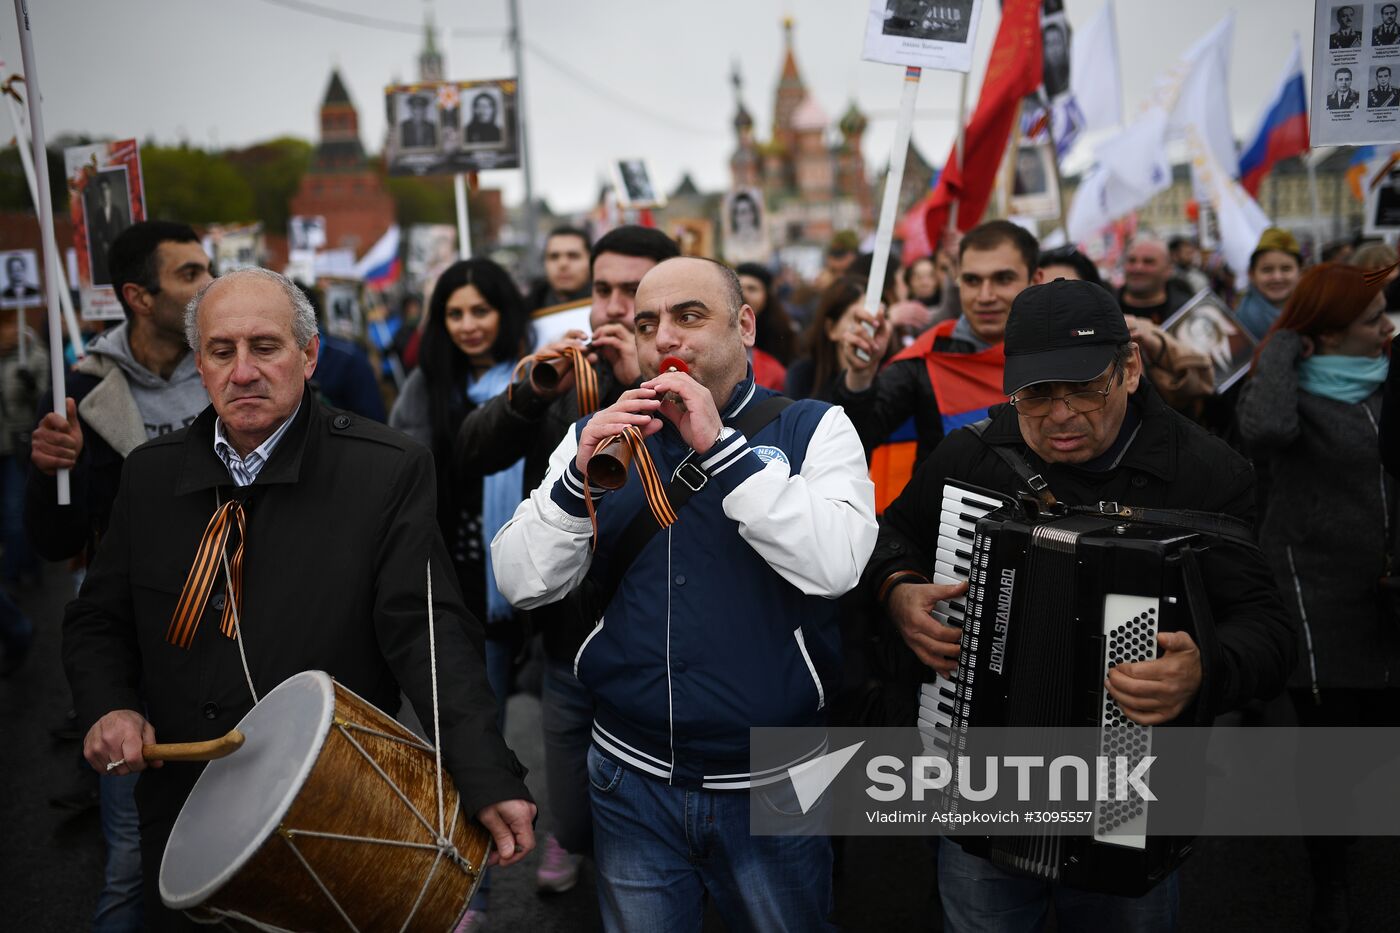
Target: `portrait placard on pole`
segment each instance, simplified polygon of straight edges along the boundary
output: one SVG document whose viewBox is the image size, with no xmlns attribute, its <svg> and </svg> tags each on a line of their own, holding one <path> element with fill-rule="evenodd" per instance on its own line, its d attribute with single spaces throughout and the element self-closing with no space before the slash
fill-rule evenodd
<svg viewBox="0 0 1400 933">
<path fill-rule="evenodd" d="M 515 78 L 460 82 L 432 82 L 385 87 L 386 113 L 389 129 L 385 150 L 385 159 L 390 175 L 448 174 L 520 167 L 516 106 L 518 84 Z"/>
<path fill-rule="evenodd" d="M 118 235 L 133 223 L 145 220 L 143 184 L 138 145 L 134 139 L 64 149 L 65 168 L 70 196 L 70 214 L 78 258 L 81 317 L 86 320 L 123 320 L 125 316 L 114 290 L 108 265 L 108 251 Z"/>
<path fill-rule="evenodd" d="M 966 72 L 970 70 L 982 0 L 939 0 L 931 3 L 920 0 L 870 0 L 863 58 L 871 61 L 909 66 Z"/>
<path fill-rule="evenodd" d="M 3 270 L 4 280 L 0 290 L 0 309 L 10 309 L 43 306 L 43 294 L 36 251 L 27 249 L 0 252 L 0 270 Z"/>
<path fill-rule="evenodd" d="M 1311 145 L 1315 148 L 1330 146 L 1382 144 L 1400 142 L 1400 21 L 1400 5 L 1390 0 L 1359 2 L 1316 0 L 1314 28 L 1310 129 Z"/>
</svg>

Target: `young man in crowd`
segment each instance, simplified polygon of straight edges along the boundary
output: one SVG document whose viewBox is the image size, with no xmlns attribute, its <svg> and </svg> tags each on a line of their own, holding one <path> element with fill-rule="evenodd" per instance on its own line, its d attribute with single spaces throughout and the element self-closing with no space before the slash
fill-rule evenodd
<svg viewBox="0 0 1400 933">
<path fill-rule="evenodd" d="M 580 859 L 591 847 L 592 830 L 587 784 L 579 778 L 586 766 L 593 699 L 573 675 L 573 657 L 593 621 L 579 618 L 576 605 L 566 600 L 532 612 L 532 621 L 541 632 L 547 660 L 541 693 L 545 749 L 545 769 L 555 830 L 544 841 L 536 882 L 541 890 L 560 893 L 576 885 Z M 591 261 L 592 303 L 590 314 L 591 337 L 578 332 L 544 349 L 557 351 L 589 341 L 590 357 L 599 382 L 599 406 L 609 406 L 641 380 L 633 327 L 636 293 L 644 276 L 659 263 L 680 254 L 675 242 L 657 229 L 625 225 L 607 233 L 594 244 Z M 576 381 L 571 370 L 552 393 L 538 394 L 524 381 L 468 414 L 461 426 L 454 450 L 454 466 L 476 473 L 490 473 L 525 457 L 525 484 L 532 489 L 544 478 L 551 453 L 580 417 Z"/>
</svg>

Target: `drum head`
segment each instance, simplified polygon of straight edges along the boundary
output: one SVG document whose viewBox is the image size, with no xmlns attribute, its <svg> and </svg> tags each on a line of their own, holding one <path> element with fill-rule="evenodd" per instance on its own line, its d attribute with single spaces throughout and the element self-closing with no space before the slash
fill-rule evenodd
<svg viewBox="0 0 1400 933">
<path fill-rule="evenodd" d="M 159 892 L 166 906 L 179 910 L 202 904 L 239 871 L 280 822 L 301 789 L 318 758 L 332 722 L 335 694 L 331 678 L 325 672 L 309 671 L 292 676 L 262 698 L 238 725 L 246 740 L 242 748 L 227 757 L 210 763 L 199 777 L 176 822 L 165 851 L 159 875 Z"/>
</svg>

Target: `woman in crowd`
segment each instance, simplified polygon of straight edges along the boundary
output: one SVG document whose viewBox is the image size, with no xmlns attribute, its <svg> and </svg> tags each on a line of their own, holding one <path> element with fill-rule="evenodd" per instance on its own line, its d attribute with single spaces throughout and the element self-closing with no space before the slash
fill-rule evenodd
<svg viewBox="0 0 1400 933">
<path fill-rule="evenodd" d="M 784 393 L 793 399 L 812 398 L 830 401 L 834 381 L 848 367 L 845 355 L 853 351 L 840 337 L 854 325 L 856 312 L 864 308 L 865 292 L 863 283 L 853 278 L 843 277 L 833 282 L 820 296 L 813 319 L 802 337 L 804 354 L 789 367 Z M 891 340 L 888 347 L 887 356 L 900 348 Z"/>
<path fill-rule="evenodd" d="M 1258 536 L 1301 631 L 1300 665 L 1290 684 L 1290 695 L 1300 723 L 1306 726 L 1400 725 L 1400 693 L 1395 684 L 1394 623 L 1377 590 L 1394 542 L 1394 486 L 1381 464 L 1378 436 L 1382 389 L 1389 369 L 1388 349 L 1393 328 L 1385 314 L 1382 287 L 1387 269 L 1370 273 L 1336 263 L 1325 263 L 1306 271 L 1258 350 L 1237 406 L 1238 429 L 1248 451 L 1268 469 L 1270 481 Z M 1346 914 L 1347 839 L 1310 836 L 1305 840 L 1315 885 L 1314 930 Z"/>
<path fill-rule="evenodd" d="M 1281 312 L 1285 303 L 1298 284 L 1301 268 L 1301 249 L 1292 234 L 1277 228 L 1271 228 L 1265 231 L 1250 259 L 1248 271 L 1249 286 L 1236 311 L 1236 316 L 1257 341 L 1262 339 Z"/>
<path fill-rule="evenodd" d="M 929 256 L 920 257 L 904 270 L 902 277 L 909 299 L 922 304 L 928 313 L 928 322 L 924 329 L 941 321 L 958 315 L 959 307 L 952 292 L 950 271 L 939 263 L 940 257 Z"/>
<path fill-rule="evenodd" d="M 785 381 L 786 368 L 792 362 L 797 336 L 790 318 L 775 292 L 772 273 L 764 266 L 756 263 L 742 263 L 736 269 L 745 301 L 754 309 L 756 316 L 755 343 L 751 355 L 756 381 L 767 388 L 782 390 Z"/>
<path fill-rule="evenodd" d="M 507 389 L 517 361 L 529 346 L 529 320 L 520 291 L 503 268 L 488 259 L 473 259 L 454 263 L 437 280 L 430 299 L 421 344 L 419 367 L 408 378 L 390 414 L 390 424 L 418 440 L 433 451 L 438 481 L 438 519 L 466 606 L 484 622 L 488 676 L 499 706 L 498 727 L 502 728 L 514 652 L 521 639 L 513 621 L 513 609 L 497 589 L 490 565 L 489 543 L 524 496 L 524 460 L 489 476 L 452 474 L 452 444 L 465 414 Z M 473 929 L 484 914 L 489 875 L 473 904 L 465 930 Z"/>
</svg>

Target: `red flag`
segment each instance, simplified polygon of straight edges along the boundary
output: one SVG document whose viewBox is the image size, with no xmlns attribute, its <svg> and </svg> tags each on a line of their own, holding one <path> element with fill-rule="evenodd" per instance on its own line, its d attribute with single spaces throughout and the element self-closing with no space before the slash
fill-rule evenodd
<svg viewBox="0 0 1400 933">
<path fill-rule="evenodd" d="M 929 243 L 939 243 L 947 225 L 949 208 L 954 201 L 960 201 L 956 226 L 964 232 L 977 224 L 985 211 L 1022 97 L 1033 94 L 1042 81 L 1041 0 L 1004 0 L 1001 21 L 975 111 L 965 131 L 964 154 L 968 170 L 965 176 L 956 159 L 956 143 L 950 152 L 925 216 Z"/>
</svg>

